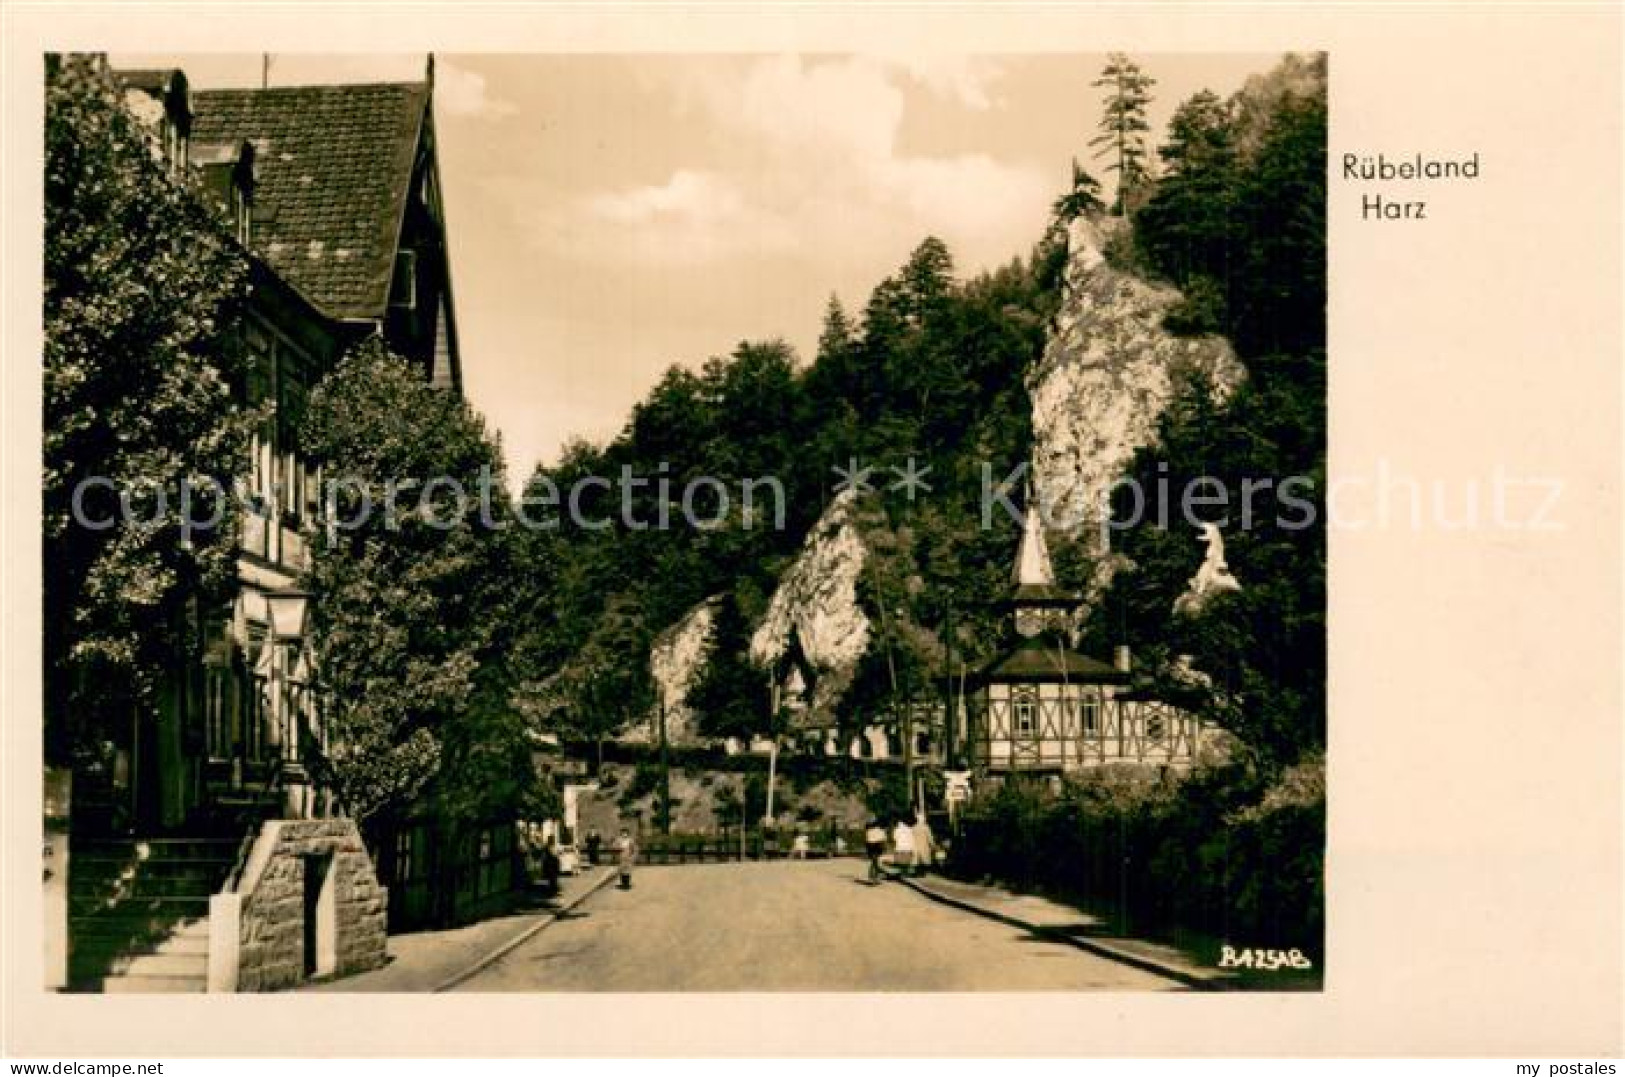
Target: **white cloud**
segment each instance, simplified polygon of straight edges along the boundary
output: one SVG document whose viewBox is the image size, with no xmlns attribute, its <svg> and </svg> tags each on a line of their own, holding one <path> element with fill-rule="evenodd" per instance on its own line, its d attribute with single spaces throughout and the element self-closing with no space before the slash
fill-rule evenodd
<svg viewBox="0 0 1625 1077">
<path fill-rule="evenodd" d="M 997 67 L 971 58 L 775 57 L 686 68 L 672 86 L 658 87 L 681 113 L 701 112 L 726 139 L 728 163 L 705 168 L 677 167 L 662 184 L 605 190 L 574 202 L 526 211 L 542 243 L 594 262 L 636 256 L 645 265 L 693 265 L 745 255 L 786 254 L 825 265 L 896 258 L 929 233 L 943 237 L 966 270 L 1004 259 L 1036 234 L 1049 201 L 1046 178 L 1029 165 L 999 161 L 985 155 L 909 155 L 898 151 L 907 98 L 901 81 L 910 78 L 968 109 L 994 108 L 990 88 Z"/>
<path fill-rule="evenodd" d="M 488 94 L 486 78 L 482 75 L 447 63 L 442 60 L 436 64 L 434 94 L 438 106 L 448 116 L 494 119 L 516 114 L 518 110 L 513 102 L 493 97 Z"/>
<path fill-rule="evenodd" d="M 640 187 L 594 196 L 587 200 L 587 209 L 612 223 L 630 226 L 647 226 L 663 220 L 691 220 L 697 223 L 724 224 L 739 211 L 743 203 L 739 193 L 716 176 L 680 169 L 666 184 Z"/>
<path fill-rule="evenodd" d="M 992 87 L 1003 73 L 999 64 L 989 57 L 946 53 L 901 53 L 883 55 L 887 62 L 902 69 L 937 95 L 955 100 L 965 107 L 978 111 L 987 111 L 998 103 Z"/>
<path fill-rule="evenodd" d="M 714 172 L 678 170 L 665 183 L 623 188 L 531 208 L 522 215 L 544 245 L 582 260 L 646 266 L 672 266 L 707 263 L 740 255 L 787 251 L 797 244 L 797 235 L 784 218 L 752 201 L 733 178 Z"/>
</svg>

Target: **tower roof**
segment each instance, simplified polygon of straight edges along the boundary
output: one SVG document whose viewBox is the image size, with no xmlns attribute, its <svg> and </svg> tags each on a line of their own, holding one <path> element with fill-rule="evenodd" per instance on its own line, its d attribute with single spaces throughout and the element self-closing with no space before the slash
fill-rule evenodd
<svg viewBox="0 0 1625 1077">
<path fill-rule="evenodd" d="M 1075 600 L 1058 589 L 1045 535 L 1042 517 L 1035 497 L 1029 492 L 1023 529 L 1012 570 L 1012 591 L 1011 600 L 1019 604 L 1074 604 Z"/>
<path fill-rule="evenodd" d="M 1054 588 L 1055 578 L 1043 531 L 1042 521 L 1035 501 L 1029 496 L 1021 538 L 1012 572 L 1012 581 L 1018 590 L 1028 587 Z"/>
<path fill-rule="evenodd" d="M 1075 651 L 1062 643 L 1029 637 L 983 664 L 977 675 L 983 681 L 1023 681 L 1127 684 L 1130 679 L 1129 675 L 1108 664 Z"/>
</svg>

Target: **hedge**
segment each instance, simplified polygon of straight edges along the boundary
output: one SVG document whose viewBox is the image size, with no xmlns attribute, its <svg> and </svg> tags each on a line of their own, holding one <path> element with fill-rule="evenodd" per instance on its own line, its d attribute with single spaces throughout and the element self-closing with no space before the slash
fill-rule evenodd
<svg viewBox="0 0 1625 1077">
<path fill-rule="evenodd" d="M 1112 768 L 1065 780 L 1057 789 L 1048 783 L 1009 781 L 968 805 L 947 870 L 963 878 L 996 880 L 1019 890 L 1037 891 L 1110 912 L 1118 930 L 1143 933 L 1185 928 L 1248 946 L 1296 947 L 1317 956 L 1322 952 L 1325 825 L 1324 765 L 1317 761 L 1289 768 L 1268 785 L 1246 766 L 1202 767 L 1181 778 L 1126 768 Z"/>
</svg>

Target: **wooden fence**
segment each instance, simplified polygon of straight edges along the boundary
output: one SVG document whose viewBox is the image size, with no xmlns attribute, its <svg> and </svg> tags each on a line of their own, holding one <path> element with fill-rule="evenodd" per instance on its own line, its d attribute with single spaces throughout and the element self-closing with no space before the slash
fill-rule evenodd
<svg viewBox="0 0 1625 1077">
<path fill-rule="evenodd" d="M 794 850 L 795 832 L 764 834 L 757 830 L 748 831 L 743 838 L 736 827 L 729 832 L 709 835 L 646 835 L 639 844 L 638 857 L 641 864 L 672 865 L 710 863 L 749 860 L 759 861 L 790 858 Z M 825 859 L 839 855 L 862 856 L 863 850 L 861 830 L 831 834 L 828 830 L 808 834 L 807 859 Z M 607 847 L 599 852 L 599 863 L 614 863 L 613 850 Z"/>
</svg>

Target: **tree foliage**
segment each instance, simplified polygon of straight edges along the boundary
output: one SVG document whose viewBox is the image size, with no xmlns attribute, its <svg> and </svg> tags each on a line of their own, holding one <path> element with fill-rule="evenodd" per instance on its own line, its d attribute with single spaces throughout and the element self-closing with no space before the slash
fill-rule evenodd
<svg viewBox="0 0 1625 1077">
<path fill-rule="evenodd" d="M 1078 163 L 1075 157 L 1072 162 L 1072 180 L 1070 189 L 1053 203 L 1052 213 L 1058 224 L 1064 226 L 1080 216 L 1104 212 L 1105 206 L 1100 197 L 1100 187 L 1098 181 Z"/>
<path fill-rule="evenodd" d="M 252 416 L 242 402 L 243 368 L 232 334 L 246 295 L 248 258 L 220 228 L 205 202 L 167 173 L 138 122 L 121 107 L 117 89 L 100 56 L 48 56 L 46 68 L 43 422 L 43 595 L 47 752 L 56 758 L 105 733 L 101 723 L 128 720 L 129 708 L 149 712 L 161 674 L 194 651 L 200 616 L 212 616 L 232 591 L 237 535 L 235 498 L 215 497 L 245 471 Z M 179 499 L 183 482 L 191 490 L 191 518 L 213 524 L 183 533 Z M 86 488 L 81 521 L 75 522 L 75 494 L 88 479 L 105 485 Z M 126 495 L 131 515 L 121 514 L 115 490 Z"/>
<path fill-rule="evenodd" d="M 729 591 L 718 600 L 712 631 L 711 656 L 688 694 L 687 702 L 699 715 L 700 731 L 708 736 L 748 738 L 752 733 L 769 732 L 769 679 L 765 672 L 752 663 L 748 653 L 751 632 L 747 618 L 734 594 Z"/>
<path fill-rule="evenodd" d="M 1161 481 L 1177 492 L 1199 478 L 1217 480 L 1234 496 L 1214 517 L 1225 528 L 1227 561 L 1244 590 L 1221 598 L 1195 617 L 1171 617 L 1172 605 L 1190 579 L 1192 532 L 1141 525 L 1122 534 L 1117 548 L 1135 568 L 1118 579 L 1090 627 L 1096 641 L 1120 631 L 1167 657 L 1186 654 L 1217 682 L 1210 715 L 1273 767 L 1322 752 L 1325 744 L 1325 479 L 1326 415 L 1324 224 L 1326 139 L 1324 83 L 1297 77 L 1293 92 L 1270 94 L 1261 105 L 1252 91 L 1225 102 L 1200 92 L 1177 110 L 1162 154 L 1170 167 L 1155 196 L 1134 218 L 1135 237 L 1150 266 L 1185 289 L 1188 302 L 1169 327 L 1227 333 L 1247 367 L 1247 381 L 1222 403 L 1199 381 L 1187 385 L 1161 418 L 1158 441 L 1137 455 L 1129 471 L 1148 490 Z M 1264 495 L 1243 503 L 1247 483 L 1269 482 Z M 1302 63 L 1289 58 L 1282 66 L 1299 72 Z"/>
<path fill-rule="evenodd" d="M 561 524 L 526 539 L 531 578 L 545 581 L 520 646 L 530 681 L 560 685 L 575 676 L 607 602 L 638 610 L 650 635 L 675 622 L 697 602 L 719 596 L 718 656 L 691 694 L 702 728 L 721 736 L 767 731 L 767 679 L 745 658 L 745 645 L 776 582 L 835 493 L 839 468 L 851 463 L 901 467 L 911 456 L 926 473 L 933 493 L 916 501 L 893 489 L 895 474 L 881 470 L 860 514 L 865 539 L 896 546 L 885 573 L 860 585 L 860 600 L 872 622 L 878 620 L 881 600 L 903 608 L 910 684 L 923 687 L 942 653 L 929 642 L 951 597 L 960 608 L 961 639 L 998 639 L 997 620 L 986 608 L 1001 591 L 1013 528 L 1006 519 L 981 528 L 979 495 L 984 461 L 1003 474 L 1029 455 L 1030 418 L 1022 376 L 1041 351 L 1047 319 L 1055 307 L 1063 248 L 1048 236 L 1032 256 L 964 281 L 956 278 L 952 253 L 940 239 L 928 237 L 873 291 L 858 317 L 832 296 L 813 363 L 803 365 L 782 341 L 743 342 L 729 354 L 693 367 L 673 366 L 636 408 L 622 434 L 602 447 L 579 444 L 530 480 L 533 493 L 547 484 L 562 492 L 583 475 L 619 476 L 623 467 L 644 478 L 669 477 L 670 489 L 642 485 L 630 496 L 634 521 L 652 521 L 662 498 L 676 498 L 689 478 L 711 475 L 737 492 L 739 480 L 773 476 L 785 489 L 785 527 L 749 526 L 736 512 L 714 529 L 697 531 L 680 524 L 665 531 L 628 526 L 609 497 L 588 501 L 589 514 L 610 522 L 603 530 Z M 890 697 L 890 674 L 857 693 L 862 713 L 871 714 Z M 565 707 L 535 711 L 542 726 L 565 722 Z"/>
<path fill-rule="evenodd" d="M 564 740 L 598 745 L 647 715 L 656 701 L 647 661 L 652 638 L 642 613 L 628 594 L 612 595 L 583 644 L 571 654 L 565 662 L 539 681 L 522 684 L 519 697 L 526 715 L 535 730 L 557 734 Z"/>
<path fill-rule="evenodd" d="M 1117 189 L 1112 210 L 1120 216 L 1125 213 L 1136 193 L 1146 185 L 1150 178 L 1147 139 L 1150 130 L 1146 112 L 1151 101 L 1150 90 L 1155 83 L 1126 53 L 1111 53 L 1101 74 L 1092 85 L 1108 90 L 1099 126 L 1099 133 L 1089 141 L 1097 157 L 1107 158 L 1107 170 L 1117 172 Z"/>
<path fill-rule="evenodd" d="M 448 819 L 483 819 L 516 803 L 533 785 L 525 726 L 510 701 L 511 678 L 503 658 L 511 645 L 514 566 L 503 528 L 509 521 L 498 448 L 462 397 L 430 387 L 408 362 L 390 354 L 375 337 L 357 347 L 313 392 L 302 433 L 304 450 L 323 465 L 330 485 L 330 527 L 314 535 L 308 583 L 317 594 L 311 630 L 331 747 L 321 766 L 348 812 L 360 820 L 402 811 L 430 791 Z"/>
</svg>

